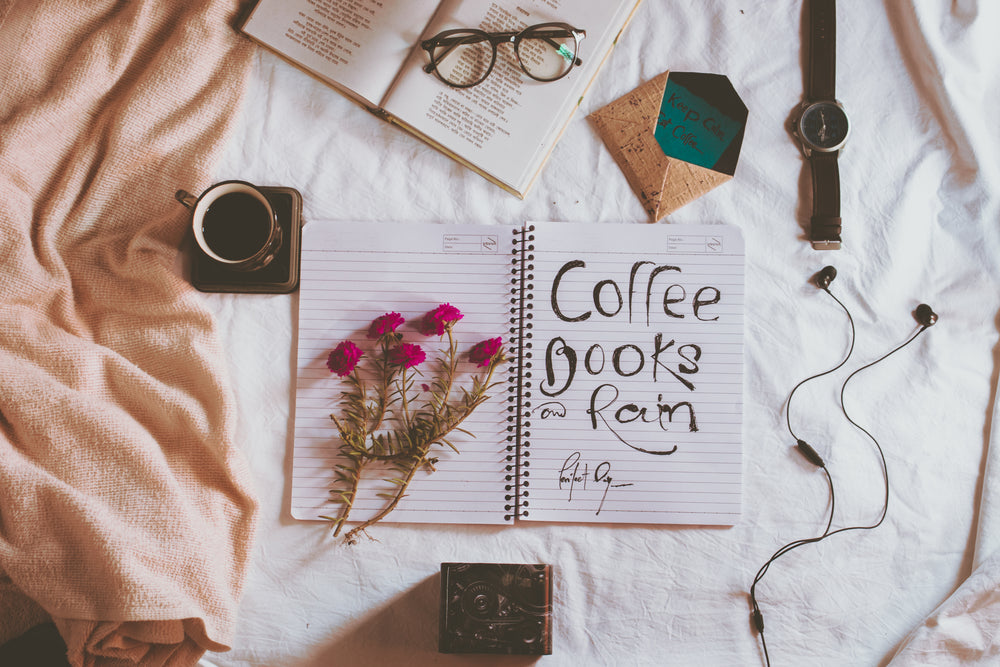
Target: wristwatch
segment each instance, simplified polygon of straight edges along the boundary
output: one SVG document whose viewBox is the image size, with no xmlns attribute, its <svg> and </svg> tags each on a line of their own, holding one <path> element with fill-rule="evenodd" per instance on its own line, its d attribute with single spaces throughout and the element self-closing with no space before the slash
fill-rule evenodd
<svg viewBox="0 0 1000 667">
<path fill-rule="evenodd" d="M 808 64 L 806 96 L 794 115 L 791 130 L 810 166 L 812 174 L 813 206 L 810 228 L 810 240 L 814 249 L 820 250 L 839 249 L 841 245 L 840 188 L 838 157 L 847 140 L 850 128 L 848 117 L 843 106 L 836 98 L 835 90 L 836 76 L 835 58 L 836 52 L 836 0 L 808 0 Z"/>
</svg>

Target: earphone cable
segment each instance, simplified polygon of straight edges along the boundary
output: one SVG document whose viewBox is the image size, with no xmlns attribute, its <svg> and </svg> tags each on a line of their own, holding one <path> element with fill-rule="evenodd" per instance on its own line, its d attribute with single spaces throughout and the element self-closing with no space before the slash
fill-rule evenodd
<svg viewBox="0 0 1000 667">
<path fill-rule="evenodd" d="M 770 661 L 764 631 L 763 616 L 756 595 L 756 588 L 774 562 L 783 555 L 805 545 L 821 541 L 830 535 L 835 507 L 835 494 L 832 476 L 825 465 L 820 468 L 826 473 L 830 492 L 830 512 L 827 524 L 823 534 L 819 536 L 796 540 L 781 547 L 770 557 L 758 571 L 750 588 L 749 595 L 751 601 L 754 623 L 760 638 L 766 665 L 770 666 Z"/>
<path fill-rule="evenodd" d="M 830 497 L 830 510 L 826 527 L 820 536 L 795 540 L 778 549 L 759 569 L 750 588 L 749 594 L 751 602 L 754 624 L 760 639 L 766 665 L 770 666 L 770 661 L 764 631 L 763 616 L 756 597 L 756 588 L 774 562 L 785 554 L 807 544 L 814 543 L 826 538 L 830 533 L 835 514 L 836 501 L 835 488 L 831 473 L 812 448 L 799 438 L 792 427 L 790 417 L 792 400 L 798 390 L 807 383 L 835 372 L 844 366 L 853 354 L 856 337 L 856 329 L 852 315 L 846 305 L 830 291 L 827 284 L 820 287 L 841 307 L 847 317 L 850 327 L 850 341 L 847 353 L 841 361 L 829 369 L 808 377 L 796 384 L 790 392 L 785 405 L 786 426 L 790 435 L 798 444 L 804 455 L 819 466 L 826 473 Z M 815 456 L 815 460 L 809 456 L 810 452 Z M 802 447 L 808 447 L 808 452 Z"/>
<path fill-rule="evenodd" d="M 792 399 L 800 387 L 813 380 L 830 374 L 835 372 L 845 365 L 853 353 L 856 336 L 856 330 L 853 318 L 845 304 L 830 291 L 828 287 L 822 287 L 823 291 L 827 293 L 841 308 L 847 316 L 850 327 L 850 343 L 849 348 L 845 356 L 838 364 L 831 368 L 806 378 L 801 381 L 793 387 L 786 401 L 786 425 L 789 432 L 794 440 L 798 441 L 799 439 L 792 428 L 790 416 Z"/>
<path fill-rule="evenodd" d="M 879 455 L 882 467 L 885 489 L 882 513 L 878 521 L 870 526 L 857 526 L 841 528 L 829 534 L 832 535 L 851 530 L 871 530 L 880 526 L 884 521 L 887 514 L 890 495 L 890 486 L 886 459 L 884 451 L 880 443 L 871 433 L 852 418 L 847 409 L 844 400 L 847 386 L 854 377 L 863 371 L 881 362 L 909 345 L 930 326 L 924 324 L 906 341 L 874 361 L 853 371 L 844 382 L 841 387 L 840 397 L 841 409 L 846 419 L 856 428 L 865 434 L 873 443 Z"/>
<path fill-rule="evenodd" d="M 881 362 L 911 344 L 931 324 L 924 324 L 909 339 L 877 359 L 857 369 L 850 374 L 841 386 L 840 397 L 841 410 L 848 421 L 870 439 L 878 452 L 884 481 L 884 494 L 882 511 L 877 521 L 870 525 L 848 526 L 831 531 L 835 505 L 835 494 L 832 476 L 824 463 L 820 466 L 826 473 L 830 489 L 831 505 L 830 517 L 822 535 L 812 538 L 797 540 L 779 548 L 759 570 L 750 589 L 750 594 L 754 623 L 760 638 L 766 666 L 771 666 L 765 637 L 763 619 L 756 596 L 756 587 L 776 559 L 793 550 L 805 545 L 819 542 L 838 534 L 855 531 L 876 529 L 883 523 L 887 515 L 890 495 L 890 485 L 886 458 L 883 448 L 875 437 L 849 414 L 845 402 L 846 387 L 855 376 Z M 812 377 L 820 377 L 836 370 L 846 362 L 847 358 L 831 370 Z M 850 319 L 850 314 L 842 302 L 825 289 L 844 309 Z M 854 325 L 851 317 L 852 342 L 851 347 L 852 352 L 854 343 Z M 797 384 L 793 391 L 802 385 L 809 379 Z"/>
</svg>

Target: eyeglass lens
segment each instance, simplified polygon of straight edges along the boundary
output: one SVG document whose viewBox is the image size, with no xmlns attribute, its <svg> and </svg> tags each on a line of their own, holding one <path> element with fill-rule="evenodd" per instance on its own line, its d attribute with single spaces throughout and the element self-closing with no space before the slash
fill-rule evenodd
<svg viewBox="0 0 1000 667">
<path fill-rule="evenodd" d="M 439 40 L 431 51 L 430 56 L 438 75 L 452 86 L 465 87 L 479 83 L 488 75 L 492 67 L 494 58 L 494 48 L 486 35 L 475 32 L 455 32 Z"/>
<path fill-rule="evenodd" d="M 485 33 L 474 31 L 456 31 L 440 39 L 429 53 L 439 76 L 453 86 L 464 87 L 475 85 L 483 81 L 492 69 L 496 53 L 495 47 Z M 514 48 L 521 67 L 532 78 L 542 81 L 553 81 L 565 75 L 574 65 L 578 48 L 576 36 L 572 31 L 562 28 L 541 26 L 536 28 L 528 28 L 515 39 Z"/>
<path fill-rule="evenodd" d="M 528 75 L 540 81 L 551 81 L 563 77 L 573 66 L 576 59 L 578 46 L 575 34 L 571 31 L 563 28 L 545 27 L 527 29 L 515 44 L 518 59 Z"/>
</svg>

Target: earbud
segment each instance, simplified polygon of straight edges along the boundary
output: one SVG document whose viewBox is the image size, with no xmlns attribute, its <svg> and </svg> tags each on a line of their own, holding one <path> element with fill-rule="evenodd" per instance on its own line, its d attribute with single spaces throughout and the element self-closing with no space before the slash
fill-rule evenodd
<svg viewBox="0 0 1000 667">
<path fill-rule="evenodd" d="M 929 327 L 935 324 L 938 320 L 938 316 L 928 304 L 920 304 L 914 312 L 914 316 L 918 323 L 924 327 Z"/>
<path fill-rule="evenodd" d="M 837 276 L 837 271 L 835 267 L 827 265 L 814 277 L 815 284 L 821 289 L 826 290 Z"/>
</svg>

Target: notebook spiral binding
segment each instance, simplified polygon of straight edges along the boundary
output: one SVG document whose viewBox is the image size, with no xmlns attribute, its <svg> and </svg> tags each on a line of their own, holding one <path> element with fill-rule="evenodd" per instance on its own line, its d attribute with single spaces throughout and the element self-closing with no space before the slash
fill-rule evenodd
<svg viewBox="0 0 1000 667">
<path fill-rule="evenodd" d="M 533 283 L 534 277 L 534 225 L 513 229 L 510 302 L 510 342 L 509 355 L 513 363 L 512 369 L 508 377 L 508 399 L 506 472 L 505 521 L 511 521 L 516 517 L 526 517 L 528 513 L 529 479 L 531 383 Z"/>
</svg>

